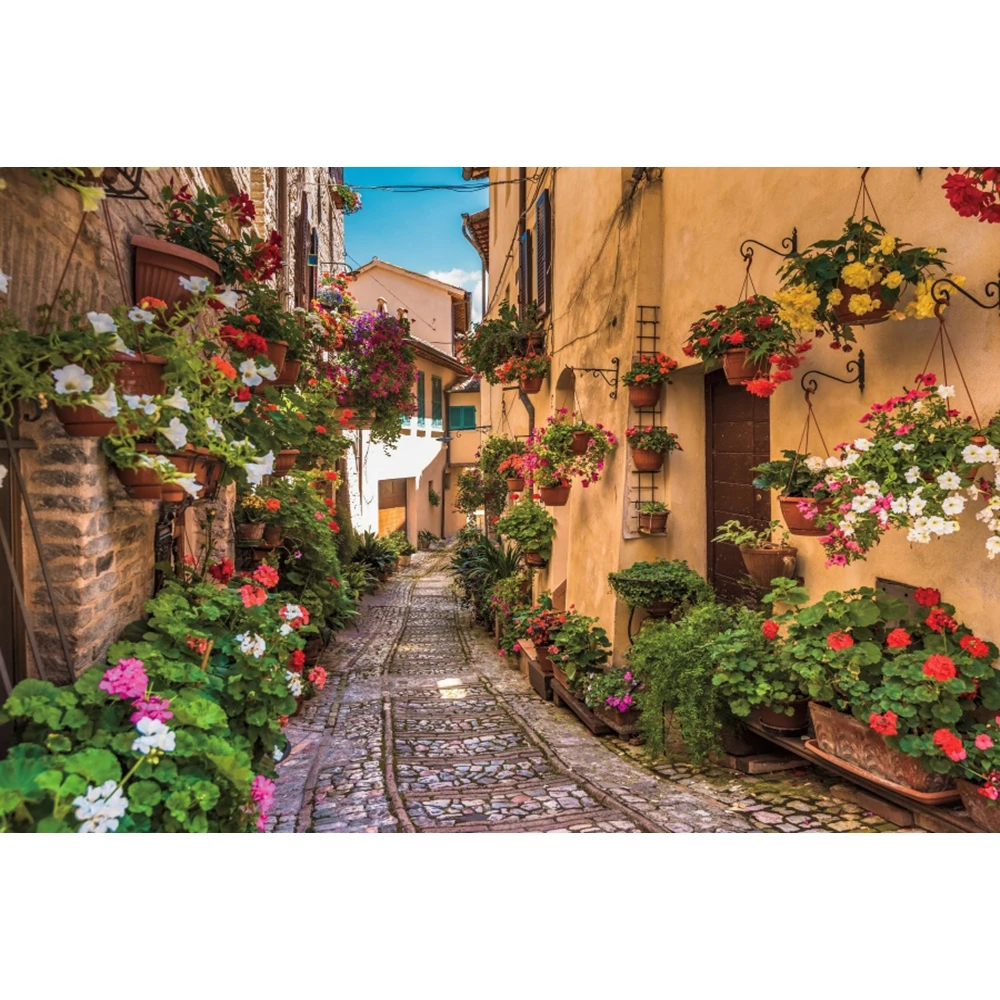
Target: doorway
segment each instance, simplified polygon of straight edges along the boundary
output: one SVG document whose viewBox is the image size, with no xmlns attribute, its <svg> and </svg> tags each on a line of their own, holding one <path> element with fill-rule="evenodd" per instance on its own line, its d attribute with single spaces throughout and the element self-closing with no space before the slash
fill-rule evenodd
<svg viewBox="0 0 1000 1000">
<path fill-rule="evenodd" d="M 730 603 L 741 602 L 756 606 L 758 598 L 755 588 L 747 582 L 747 573 L 738 547 L 728 542 L 711 542 L 718 526 L 727 520 L 736 519 L 746 526 L 758 530 L 765 529 L 771 519 L 771 504 L 769 492 L 753 488 L 751 468 L 770 459 L 769 401 L 750 394 L 743 385 L 729 386 L 722 370 L 706 375 L 706 441 L 708 558 L 707 563 L 708 579 L 721 599 Z"/>
<path fill-rule="evenodd" d="M 378 536 L 384 537 L 398 530 L 406 531 L 407 523 L 406 511 L 407 501 L 407 481 L 404 477 L 399 479 L 380 480 L 378 486 Z"/>
</svg>

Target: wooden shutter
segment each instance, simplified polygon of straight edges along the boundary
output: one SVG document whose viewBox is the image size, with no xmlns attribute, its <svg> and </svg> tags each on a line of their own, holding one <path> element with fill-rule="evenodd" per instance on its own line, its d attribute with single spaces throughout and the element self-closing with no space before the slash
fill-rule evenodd
<svg viewBox="0 0 1000 1000">
<path fill-rule="evenodd" d="M 531 230 L 526 230 L 521 237 L 519 243 L 518 303 L 522 313 L 532 301 L 531 290 Z"/>
<path fill-rule="evenodd" d="M 443 406 L 442 379 L 437 376 L 432 376 L 432 429 L 441 429 L 443 425 Z"/>
<path fill-rule="evenodd" d="M 294 276 L 295 280 L 294 299 L 296 307 L 307 307 L 309 303 L 309 270 L 307 263 L 310 246 L 311 228 L 309 224 L 309 207 L 307 193 L 302 191 L 300 211 L 295 223 Z"/>
<path fill-rule="evenodd" d="M 548 313 L 550 306 L 550 220 L 551 208 L 547 190 L 543 191 L 536 204 L 536 296 L 539 314 Z"/>
<path fill-rule="evenodd" d="M 423 426 L 425 422 L 425 372 L 419 371 L 417 375 L 417 420 L 418 426 Z"/>
</svg>

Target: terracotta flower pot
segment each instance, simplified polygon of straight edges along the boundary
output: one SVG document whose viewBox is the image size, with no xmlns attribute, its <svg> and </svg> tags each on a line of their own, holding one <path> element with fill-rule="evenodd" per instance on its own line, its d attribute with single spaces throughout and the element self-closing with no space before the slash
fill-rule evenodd
<svg viewBox="0 0 1000 1000">
<path fill-rule="evenodd" d="M 631 736 L 638 733 L 638 727 L 640 712 L 637 708 L 631 708 L 624 712 L 604 705 L 596 705 L 591 710 L 598 718 L 621 736 Z"/>
<path fill-rule="evenodd" d="M 196 481 L 203 487 L 198 499 L 208 500 L 215 497 L 224 471 L 223 461 L 217 457 L 212 455 L 205 448 L 195 448 L 194 450 L 197 456 L 194 463 L 194 472 Z"/>
<path fill-rule="evenodd" d="M 524 490 L 525 485 L 525 481 L 523 478 L 511 477 L 506 480 L 507 489 L 509 493 L 519 493 Z"/>
<path fill-rule="evenodd" d="M 832 502 L 828 500 L 818 502 L 808 498 L 781 496 L 779 500 L 781 514 L 790 533 L 799 536 L 820 536 L 828 534 L 827 524 L 829 520 L 832 507 Z M 805 516 L 799 508 L 799 503 L 806 503 L 815 510 L 815 514 L 810 518 Z"/>
<path fill-rule="evenodd" d="M 288 348 L 287 342 L 283 341 L 268 341 L 267 346 L 266 353 L 269 363 L 274 365 L 276 371 L 279 375 L 282 372 Z"/>
<path fill-rule="evenodd" d="M 747 348 L 734 348 L 725 352 L 722 358 L 723 369 L 729 385 L 741 385 L 745 380 L 754 379 L 766 374 L 770 367 L 766 362 L 762 365 L 750 365 L 745 361 L 750 352 Z"/>
<path fill-rule="evenodd" d="M 664 460 L 664 454 L 659 452 L 632 447 L 631 452 L 635 469 L 640 472 L 657 472 L 662 469 Z"/>
<path fill-rule="evenodd" d="M 956 782 L 963 806 L 973 822 L 987 832 L 1000 833 L 1000 805 L 991 801 L 979 794 L 977 785 L 959 778 Z"/>
<path fill-rule="evenodd" d="M 552 666 L 552 671 L 554 678 L 560 682 L 568 691 L 571 690 L 569 684 L 566 673 L 562 667 L 553 661 Z"/>
<path fill-rule="evenodd" d="M 401 555 L 399 558 L 399 565 L 403 567 L 408 567 L 411 563 L 411 555 Z"/>
<path fill-rule="evenodd" d="M 866 294 L 885 303 L 885 290 L 882 283 L 866 290 L 855 289 L 841 280 L 838 284 L 838 288 L 843 295 L 843 300 L 832 309 L 838 323 L 843 326 L 866 326 L 883 322 L 887 319 L 893 307 L 887 304 L 858 316 L 850 311 L 849 304 L 851 297 L 855 295 Z"/>
<path fill-rule="evenodd" d="M 657 513 L 648 513 L 639 515 L 639 526 L 640 530 L 652 533 L 662 533 L 666 531 L 667 519 L 670 512 L 661 512 Z"/>
<path fill-rule="evenodd" d="M 811 701 L 808 706 L 816 736 L 816 742 L 820 750 L 887 781 L 922 792 L 946 791 L 955 787 L 955 780 L 947 775 L 934 774 L 924 769 L 918 760 L 890 747 L 880 735 L 852 716 Z"/>
<path fill-rule="evenodd" d="M 136 303 L 147 297 L 159 298 L 168 304 L 168 314 L 188 304 L 193 294 L 182 287 L 179 279 L 195 276 L 206 278 L 214 285 L 219 283 L 221 276 L 220 268 L 211 258 L 186 248 L 161 240 L 146 236 L 133 234 L 128 239 L 135 252 L 134 269 L 134 290 Z"/>
<path fill-rule="evenodd" d="M 676 601 L 658 601 L 642 607 L 650 617 L 657 618 L 663 618 L 671 616 L 676 610 L 678 605 Z"/>
<path fill-rule="evenodd" d="M 335 208 L 342 211 L 345 207 L 345 201 L 342 195 L 337 191 L 335 190 L 330 194 Z"/>
<path fill-rule="evenodd" d="M 284 476 L 295 466 L 299 451 L 298 449 L 282 449 L 275 458 L 274 465 L 274 475 L 280 476 Z"/>
<path fill-rule="evenodd" d="M 529 354 L 536 353 L 544 346 L 545 340 L 545 333 L 533 333 L 527 335 L 525 343 L 525 353 Z"/>
<path fill-rule="evenodd" d="M 286 357 L 277 380 L 271 384 L 278 388 L 290 387 L 296 385 L 301 371 L 302 361 L 297 359 L 289 359 Z"/>
<path fill-rule="evenodd" d="M 527 565 L 536 566 L 543 566 L 546 562 L 539 552 L 536 552 L 529 551 L 524 553 L 524 561 Z"/>
<path fill-rule="evenodd" d="M 766 728 L 781 732 L 793 733 L 802 731 L 807 727 L 809 719 L 808 708 L 810 701 L 806 698 L 796 700 L 792 704 L 793 712 L 791 716 L 767 707 L 760 707 L 752 712 L 751 717 L 757 721 Z"/>
<path fill-rule="evenodd" d="M 542 672 L 550 674 L 554 673 L 552 661 L 548 657 L 547 652 L 536 643 L 535 646 L 536 662 Z"/>
<path fill-rule="evenodd" d="M 154 469 L 139 467 L 133 468 L 116 468 L 117 475 L 121 483 L 125 486 L 129 496 L 134 499 L 151 500 L 158 500 L 162 499 L 163 482 L 160 476 Z M 158 453 L 158 449 L 156 445 L 141 442 L 137 447 L 137 451 L 153 454 Z"/>
<path fill-rule="evenodd" d="M 544 376 L 533 376 L 531 377 L 523 378 L 519 380 L 519 386 L 522 393 L 530 395 L 540 393 Z"/>
<path fill-rule="evenodd" d="M 661 385 L 657 383 L 644 382 L 632 384 L 628 388 L 630 405 L 637 409 L 653 409 L 659 404 Z"/>
<path fill-rule="evenodd" d="M 543 487 L 539 488 L 539 493 L 544 504 L 548 506 L 565 506 L 568 502 L 571 486 L 567 485 L 566 486 L 550 487 Z"/>
<path fill-rule="evenodd" d="M 199 467 L 203 470 L 202 474 L 205 475 L 204 465 L 199 463 L 199 457 L 193 448 L 180 453 L 163 453 L 182 475 L 194 475 L 197 482 Z M 161 497 L 165 502 L 180 503 L 190 495 L 183 488 L 175 483 L 164 483 L 161 492 Z M 198 496 L 204 496 L 204 488 Z"/>
<path fill-rule="evenodd" d="M 740 545 L 739 549 L 748 572 L 757 587 L 770 590 L 770 580 L 781 576 L 794 578 L 797 551 L 796 547 L 764 548 L 754 548 Z"/>
<path fill-rule="evenodd" d="M 236 525 L 237 536 L 240 541 L 259 541 L 262 539 L 265 527 L 264 522 L 244 522 Z"/>
<path fill-rule="evenodd" d="M 148 354 L 135 358 L 117 352 L 113 359 L 120 364 L 114 378 L 114 384 L 119 395 L 159 395 L 165 392 L 164 370 L 167 361 L 158 355 Z M 86 405 L 72 406 L 53 403 L 53 409 L 68 435 L 76 437 L 104 437 L 116 428 L 116 419 L 105 417 L 93 407 Z M 120 400 L 118 405 L 125 406 L 124 400 Z"/>
<path fill-rule="evenodd" d="M 275 546 L 280 544 L 283 538 L 283 529 L 281 525 L 275 524 L 265 524 L 263 532 L 263 541 L 270 545 Z"/>
<path fill-rule="evenodd" d="M 584 455 L 588 448 L 591 437 L 590 431 L 574 431 L 572 439 L 571 452 L 576 455 Z"/>
<path fill-rule="evenodd" d="M 305 666 L 310 667 L 315 666 L 323 652 L 324 646 L 322 638 L 318 636 L 314 636 L 307 640 L 303 651 L 305 658 Z"/>
</svg>

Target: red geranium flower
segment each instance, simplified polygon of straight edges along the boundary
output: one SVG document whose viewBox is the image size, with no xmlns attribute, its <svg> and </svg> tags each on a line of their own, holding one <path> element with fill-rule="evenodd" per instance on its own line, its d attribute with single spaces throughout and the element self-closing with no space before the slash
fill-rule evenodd
<svg viewBox="0 0 1000 1000">
<path fill-rule="evenodd" d="M 941 597 L 939 590 L 931 588 L 917 588 L 914 593 L 914 597 L 919 605 L 927 607 L 932 607 L 940 603 Z"/>
<path fill-rule="evenodd" d="M 957 762 L 965 759 L 967 755 L 961 740 L 958 736 L 947 729 L 942 728 L 936 731 L 933 735 L 933 742 L 952 760 Z"/>
<path fill-rule="evenodd" d="M 321 434 L 325 434 L 327 431 L 326 427 L 322 425 L 316 425 L 315 429 L 317 433 Z"/>
<path fill-rule="evenodd" d="M 828 646 L 835 651 L 839 651 L 850 647 L 854 645 L 854 641 L 849 633 L 843 631 L 831 632 L 827 637 Z"/>
<path fill-rule="evenodd" d="M 294 672 L 301 672 L 305 664 L 305 656 L 304 651 L 300 649 L 296 649 L 291 654 L 289 660 L 289 669 Z"/>
<path fill-rule="evenodd" d="M 261 563 L 252 574 L 252 579 L 266 588 L 274 587 L 279 581 L 279 575 L 276 569 L 272 566 L 265 563 Z"/>
<path fill-rule="evenodd" d="M 219 562 L 209 567 L 208 572 L 216 581 L 223 584 L 228 583 L 235 573 L 235 566 L 232 560 L 224 559 Z"/>
<path fill-rule="evenodd" d="M 139 305 L 143 310 L 158 309 L 163 309 L 167 308 L 167 304 L 162 300 L 156 297 L 146 296 L 140 301 Z"/>
<path fill-rule="evenodd" d="M 767 639 L 772 640 L 776 638 L 780 630 L 778 624 L 774 621 L 770 619 L 764 621 L 761 628 L 763 634 Z"/>
<path fill-rule="evenodd" d="M 923 674 L 939 682 L 944 682 L 954 678 L 957 672 L 953 660 L 946 655 L 934 654 L 927 659 L 923 666 Z"/>
<path fill-rule="evenodd" d="M 945 629 L 953 633 L 957 628 L 957 621 L 940 608 L 933 608 L 926 620 L 927 626 L 934 631 L 943 634 Z"/>
<path fill-rule="evenodd" d="M 987 644 L 977 637 L 970 635 L 966 635 L 960 641 L 960 647 L 968 653 L 974 658 L 982 658 L 989 655 L 989 648 Z"/>
<path fill-rule="evenodd" d="M 896 648 L 905 648 L 913 641 L 910 635 L 904 628 L 895 628 L 887 635 L 886 642 L 889 647 Z"/>
<path fill-rule="evenodd" d="M 870 728 L 879 733 L 885 736 L 893 736 L 897 735 L 896 723 L 898 718 L 897 714 L 889 710 L 881 715 L 873 712 L 870 716 L 869 721 Z"/>
<path fill-rule="evenodd" d="M 248 608 L 264 604 L 267 598 L 266 591 L 259 587 L 247 584 L 239 588 L 239 592 L 244 606 Z"/>
</svg>

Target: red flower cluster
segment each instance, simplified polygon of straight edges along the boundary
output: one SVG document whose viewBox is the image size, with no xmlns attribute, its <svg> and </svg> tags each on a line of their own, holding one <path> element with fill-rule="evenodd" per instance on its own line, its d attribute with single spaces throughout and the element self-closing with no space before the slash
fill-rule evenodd
<svg viewBox="0 0 1000 1000">
<path fill-rule="evenodd" d="M 281 252 L 282 238 L 278 231 L 272 230 L 268 240 L 254 246 L 253 257 L 254 269 L 245 269 L 240 275 L 246 280 L 256 280 L 262 282 L 269 280 L 282 266 Z"/>
<path fill-rule="evenodd" d="M 973 167 L 961 172 L 949 173 L 942 187 L 951 206 L 962 217 L 978 217 L 980 221 L 991 223 L 1000 223 L 1000 207 L 997 184 L 1000 179 L 1000 168 L 988 167 Z"/>
<path fill-rule="evenodd" d="M 325 669 L 321 666 L 317 665 L 308 672 L 307 678 L 314 686 L 318 690 L 322 690 L 325 685 L 327 677 Z"/>
<path fill-rule="evenodd" d="M 207 651 L 208 645 L 208 640 L 202 637 L 197 637 L 189 635 L 185 638 L 188 648 L 202 656 Z"/>
<path fill-rule="evenodd" d="M 955 632 L 958 626 L 956 620 L 945 612 L 940 608 L 934 607 L 926 619 L 926 624 L 930 629 L 943 635 L 946 629 L 950 632 Z"/>
<path fill-rule="evenodd" d="M 931 588 L 917 588 L 914 593 L 914 597 L 918 604 L 927 607 L 932 607 L 938 605 L 941 600 L 941 596 L 938 590 Z"/>
<path fill-rule="evenodd" d="M 895 628 L 886 636 L 886 645 L 892 648 L 904 648 L 910 645 L 912 638 L 908 632 L 902 628 Z"/>
<path fill-rule="evenodd" d="M 144 310 L 159 309 L 167 309 L 167 303 L 156 297 L 147 296 L 140 300 L 139 307 Z"/>
<path fill-rule="evenodd" d="M 761 630 L 766 639 L 773 640 L 778 636 L 780 629 L 777 623 L 771 619 L 767 619 L 762 624 Z"/>
<path fill-rule="evenodd" d="M 237 194 L 229 195 L 229 204 L 237 211 L 237 218 L 240 226 L 246 226 L 255 219 L 256 211 L 254 203 L 247 193 L 242 191 Z"/>
<path fill-rule="evenodd" d="M 264 587 L 269 589 L 279 583 L 279 575 L 276 569 L 272 566 L 263 562 L 254 571 L 252 575 L 252 579 Z"/>
<path fill-rule="evenodd" d="M 305 664 L 305 654 L 303 650 L 297 649 L 292 652 L 289 659 L 289 669 L 296 673 L 301 672 Z"/>
<path fill-rule="evenodd" d="M 974 658 L 983 658 L 989 655 L 989 648 L 987 644 L 977 637 L 971 635 L 967 635 L 962 638 L 959 643 L 961 648 Z"/>
<path fill-rule="evenodd" d="M 235 573 L 235 565 L 233 561 L 228 559 L 224 559 L 219 562 L 209 567 L 208 572 L 216 581 L 222 584 L 228 583 Z"/>
<path fill-rule="evenodd" d="M 250 584 L 246 584 L 239 588 L 239 592 L 244 606 L 248 608 L 265 604 L 267 597 L 266 591 L 260 587 Z"/>
<path fill-rule="evenodd" d="M 832 650 L 837 651 L 852 647 L 855 642 L 849 633 L 843 631 L 831 632 L 827 637 L 827 644 Z"/>
<path fill-rule="evenodd" d="M 226 324 L 219 330 L 222 340 L 250 357 L 254 357 L 267 352 L 267 341 L 259 334 L 251 330 L 237 328 L 230 324 Z"/>
<path fill-rule="evenodd" d="M 231 363 L 216 354 L 210 359 L 215 368 L 227 378 L 232 380 L 236 378 L 237 372 L 235 368 Z"/>
<path fill-rule="evenodd" d="M 925 675 L 939 682 L 945 682 L 954 678 L 957 674 L 954 662 L 950 657 L 940 654 L 932 654 L 925 662 L 922 669 Z"/>
<path fill-rule="evenodd" d="M 869 720 L 870 728 L 884 736 L 893 736 L 897 735 L 896 723 L 898 719 L 898 715 L 890 710 L 886 710 L 883 714 L 871 713 Z"/>
<path fill-rule="evenodd" d="M 933 736 L 933 741 L 941 750 L 947 756 L 953 761 L 957 762 L 965 759 L 967 755 L 961 740 L 958 736 L 947 729 L 943 729 L 936 730 Z"/>
</svg>

